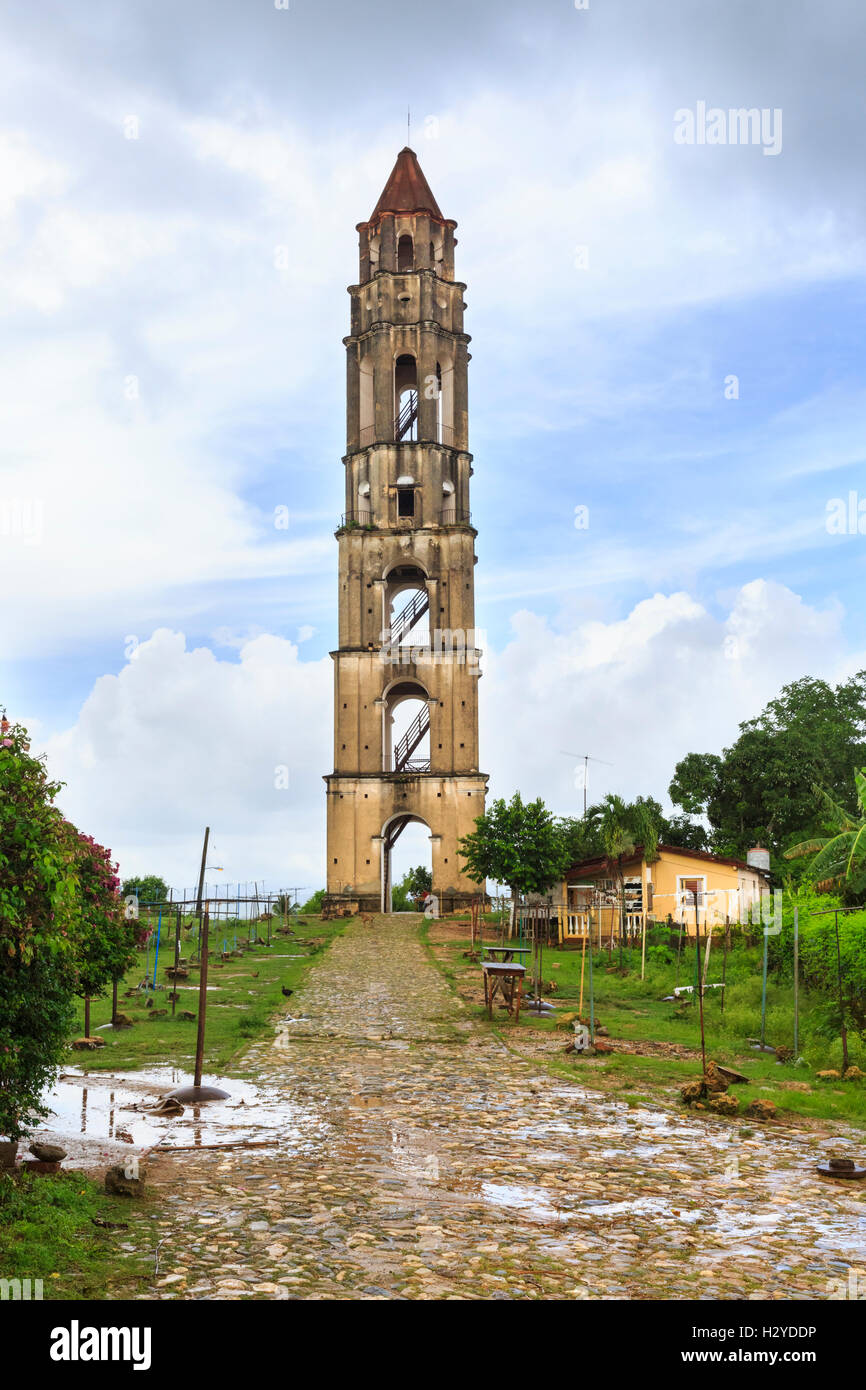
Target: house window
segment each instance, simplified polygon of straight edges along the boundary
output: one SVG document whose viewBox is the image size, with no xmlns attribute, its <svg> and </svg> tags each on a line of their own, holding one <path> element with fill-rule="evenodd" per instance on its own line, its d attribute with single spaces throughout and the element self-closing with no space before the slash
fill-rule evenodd
<svg viewBox="0 0 866 1390">
<path fill-rule="evenodd" d="M 678 881 L 678 888 L 683 906 L 702 906 L 704 901 L 705 881 L 704 877 L 687 877 L 679 876 Z"/>
<path fill-rule="evenodd" d="M 413 488 L 409 488 L 404 487 L 398 489 L 398 516 L 402 518 L 412 518 L 415 514 L 415 492 Z"/>
</svg>

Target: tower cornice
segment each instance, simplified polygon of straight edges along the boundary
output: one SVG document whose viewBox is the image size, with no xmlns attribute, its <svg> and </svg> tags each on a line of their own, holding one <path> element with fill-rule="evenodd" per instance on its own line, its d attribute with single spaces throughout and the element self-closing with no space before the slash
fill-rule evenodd
<svg viewBox="0 0 866 1390">
<path fill-rule="evenodd" d="M 342 339 L 343 345 L 357 344 L 369 339 L 377 334 L 384 334 L 394 329 L 418 329 L 433 330 L 439 335 L 452 341 L 461 342 L 467 345 L 472 341 L 471 336 L 463 332 L 445 328 L 434 319 L 426 319 L 403 323 L 393 320 L 378 320 L 360 334 L 350 334 Z"/>
<path fill-rule="evenodd" d="M 411 276 L 430 276 L 441 285 L 461 290 L 465 292 L 468 287 L 465 282 L 447 278 L 440 275 L 433 269 L 428 267 L 409 270 L 401 270 L 379 269 L 371 275 L 370 279 L 347 287 L 347 292 L 351 294 L 362 291 L 380 279 L 386 279 L 407 278 Z"/>
</svg>

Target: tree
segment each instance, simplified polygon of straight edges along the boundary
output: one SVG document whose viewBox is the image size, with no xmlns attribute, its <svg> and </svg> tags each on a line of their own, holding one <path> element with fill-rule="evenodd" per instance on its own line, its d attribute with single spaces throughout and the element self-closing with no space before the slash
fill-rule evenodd
<svg viewBox="0 0 866 1390">
<path fill-rule="evenodd" d="M 856 771 L 854 779 L 860 816 L 853 816 L 821 788 L 814 788 L 819 805 L 818 815 L 823 821 L 824 834 L 811 837 L 788 849 L 785 854 L 786 859 L 810 857 L 808 869 L 810 879 L 818 887 L 842 889 L 859 900 L 866 891 L 866 768 Z"/>
<path fill-rule="evenodd" d="M 641 850 L 648 864 L 658 858 L 659 828 L 663 817 L 660 805 L 651 798 L 645 799 L 640 797 L 633 803 L 627 803 L 617 794 L 607 794 L 602 802 L 588 809 L 587 820 L 597 829 L 602 845 L 606 868 L 616 882 L 620 906 L 620 922 L 624 919 L 625 903 L 624 872 L 625 862 Z"/>
<path fill-rule="evenodd" d="M 557 825 L 567 856 L 567 867 L 585 860 L 601 857 L 603 848 L 597 826 L 582 818 L 563 817 L 558 820 Z"/>
<path fill-rule="evenodd" d="M 488 877 L 508 886 L 512 900 L 511 925 L 512 931 L 517 900 L 523 895 L 544 893 L 563 876 L 570 859 L 568 847 L 559 826 L 540 798 L 525 805 L 519 793 L 515 793 L 510 802 L 499 798 L 475 822 L 475 830 L 459 842 L 459 855 L 465 862 L 467 875 L 481 886 Z"/>
<path fill-rule="evenodd" d="M 742 857 L 756 841 L 769 846 L 777 870 L 785 850 L 793 840 L 820 833 L 819 807 L 813 789 L 820 784 L 845 811 L 856 812 L 852 775 L 866 760 L 866 670 L 835 687 L 821 680 L 804 678 L 785 686 L 755 719 L 741 723 L 738 739 L 720 755 L 690 753 L 677 764 L 669 790 L 672 801 L 690 815 L 706 815 L 710 825 L 710 845 L 714 852 Z"/>
<path fill-rule="evenodd" d="M 301 913 L 305 915 L 320 915 L 323 909 L 324 900 L 326 895 L 326 889 L 323 888 L 315 892 L 300 909 Z"/>
<path fill-rule="evenodd" d="M 419 899 L 423 899 L 432 889 L 432 875 L 430 870 L 423 866 L 408 869 L 399 884 L 392 885 L 391 900 L 391 910 L 397 912 L 410 911 L 417 907 Z"/>
<path fill-rule="evenodd" d="M 424 898 L 427 894 L 432 892 L 432 871 L 425 866 L 420 865 L 409 870 L 404 876 L 402 883 L 406 890 L 409 897 L 416 901 Z"/>
<path fill-rule="evenodd" d="M 169 899 L 169 887 L 162 878 L 153 874 L 149 875 L 130 878 L 123 882 L 122 891 L 123 896 L 136 895 L 142 903 L 161 903 Z"/>
<path fill-rule="evenodd" d="M 677 815 L 664 819 L 660 832 L 661 843 L 677 847 L 703 851 L 708 850 L 709 840 L 708 833 L 704 825 L 695 822 L 687 815 Z"/>
<path fill-rule="evenodd" d="M 0 1133 L 15 1140 L 46 1112 L 42 1099 L 64 1055 L 73 1013 L 68 971 L 72 953 L 71 935 L 76 921 L 76 878 L 73 849 L 63 818 L 53 803 L 62 785 L 48 780 L 43 758 L 32 757 L 26 730 L 19 724 L 11 725 L 4 714 L 0 720 Z"/>
<path fill-rule="evenodd" d="M 85 1001 L 85 1034 L 89 1035 L 91 997 L 103 996 L 114 981 L 119 980 L 135 959 L 136 943 L 142 930 L 137 920 L 127 919 L 115 866 L 111 861 L 110 851 L 69 825 L 77 880 L 78 910 L 73 934 L 74 992 Z"/>
</svg>

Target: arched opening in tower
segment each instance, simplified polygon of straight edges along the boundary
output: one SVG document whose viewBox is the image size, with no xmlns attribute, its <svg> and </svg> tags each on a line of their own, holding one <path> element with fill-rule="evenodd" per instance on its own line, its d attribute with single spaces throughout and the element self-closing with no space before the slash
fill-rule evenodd
<svg viewBox="0 0 866 1390">
<path fill-rule="evenodd" d="M 432 890 L 432 842 L 430 827 L 418 817 L 397 814 L 383 830 L 384 861 L 383 868 L 383 893 L 382 910 L 386 912 L 413 911 L 425 910 L 424 896 Z"/>
<path fill-rule="evenodd" d="M 417 382 L 417 366 L 415 357 L 409 354 L 402 354 L 396 358 L 395 367 L 395 441 L 417 442 L 418 399 Z"/>
<path fill-rule="evenodd" d="M 397 269 L 401 272 L 411 272 L 414 268 L 414 255 L 413 240 L 410 234 L 402 234 L 398 240 L 397 255 Z"/>
<path fill-rule="evenodd" d="M 430 717 L 427 690 L 416 680 L 405 680 L 393 685 L 385 696 L 385 725 L 386 771 L 410 773 L 430 771 Z"/>
<path fill-rule="evenodd" d="M 425 574 L 416 566 L 404 565 L 392 569 L 386 577 L 385 592 L 385 617 L 392 647 L 417 646 L 428 646 L 430 642 L 429 613 L 429 597 Z"/>
</svg>

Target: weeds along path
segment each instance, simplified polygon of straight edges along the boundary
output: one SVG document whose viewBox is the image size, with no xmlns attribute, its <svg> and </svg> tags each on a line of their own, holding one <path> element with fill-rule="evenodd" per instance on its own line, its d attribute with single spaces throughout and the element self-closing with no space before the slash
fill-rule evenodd
<svg viewBox="0 0 866 1390">
<path fill-rule="evenodd" d="M 267 1148 L 210 1150 L 160 1157 L 151 1170 L 151 1199 L 135 1220 L 137 1236 L 160 1244 L 159 1270 L 140 1298 L 410 1298 L 807 1299 L 845 1296 L 850 1270 L 863 1255 L 866 1207 L 859 1185 L 830 1184 L 812 1171 L 829 1143 L 792 1130 L 748 1129 L 720 1118 L 627 1105 L 540 1072 L 505 1050 L 488 1029 L 476 1029 L 419 942 L 419 918 L 377 916 L 369 926 L 354 922 L 314 967 L 272 1042 L 258 1044 L 247 1056 L 255 1080 L 284 1088 L 287 1118 L 284 1134 Z"/>
</svg>

